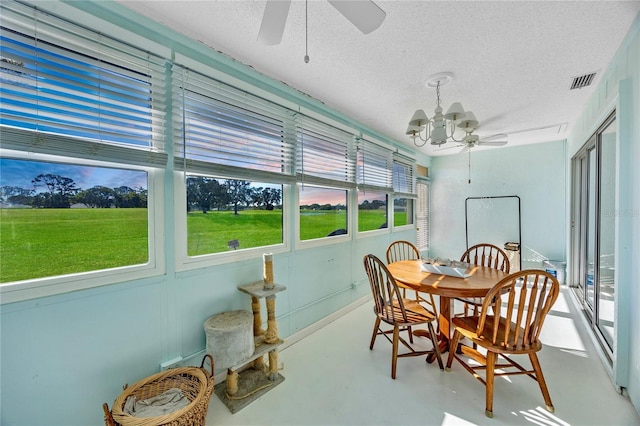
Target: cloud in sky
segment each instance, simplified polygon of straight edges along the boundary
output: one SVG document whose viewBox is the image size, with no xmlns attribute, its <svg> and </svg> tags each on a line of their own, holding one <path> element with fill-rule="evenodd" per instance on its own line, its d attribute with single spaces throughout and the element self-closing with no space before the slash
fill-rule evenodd
<svg viewBox="0 0 640 426">
<path fill-rule="evenodd" d="M 73 179 L 78 188 L 87 189 L 98 185 L 113 188 L 122 186 L 147 188 L 147 173 L 143 171 L 127 170 L 121 169 L 67 164 L 35 161 L 0 158 L 0 186 L 14 186 L 29 189 L 33 188 L 32 180 L 40 174 L 54 174 Z"/>
</svg>

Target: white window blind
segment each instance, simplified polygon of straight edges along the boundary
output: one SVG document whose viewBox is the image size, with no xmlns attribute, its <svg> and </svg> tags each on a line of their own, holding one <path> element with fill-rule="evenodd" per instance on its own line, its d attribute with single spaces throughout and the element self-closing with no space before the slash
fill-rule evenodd
<svg viewBox="0 0 640 426">
<path fill-rule="evenodd" d="M 175 163 L 177 169 L 190 172 L 215 174 L 244 179 L 253 179 L 283 183 L 294 181 L 293 167 L 295 147 L 295 137 L 292 128 L 292 112 L 278 105 L 183 67 L 175 66 L 173 71 Z"/>
<path fill-rule="evenodd" d="M 297 173 L 299 182 L 347 188 L 355 188 L 355 152 L 353 135 L 303 115 L 297 115 L 296 120 L 297 150 Z"/>
<path fill-rule="evenodd" d="M 388 149 L 365 139 L 361 139 L 358 143 L 357 158 L 357 182 L 359 190 L 372 190 L 390 192 L 393 190 L 393 170 L 392 151 Z"/>
<path fill-rule="evenodd" d="M 129 45 L 17 2 L 3 1 L 1 5 L 0 62 L 0 94 L 2 98 L 0 113 L 4 148 L 41 153 L 145 165 L 167 164 L 164 140 L 166 98 L 165 89 L 165 60 Z"/>
<path fill-rule="evenodd" d="M 416 198 L 416 175 L 415 171 L 416 167 L 415 161 L 406 157 L 397 154 L 393 154 L 393 188 L 396 195 L 407 198 Z"/>
<path fill-rule="evenodd" d="M 416 217 L 417 236 L 416 237 L 417 246 L 420 251 L 424 251 L 429 249 L 430 238 L 429 219 L 430 204 L 429 195 L 429 183 L 422 181 L 418 181 L 416 186 L 417 188 Z"/>
</svg>

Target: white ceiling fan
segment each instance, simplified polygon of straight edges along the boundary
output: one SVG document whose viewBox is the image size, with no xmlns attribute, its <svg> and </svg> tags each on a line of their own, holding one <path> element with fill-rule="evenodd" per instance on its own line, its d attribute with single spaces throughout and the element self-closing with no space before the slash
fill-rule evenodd
<svg viewBox="0 0 640 426">
<path fill-rule="evenodd" d="M 472 132 L 468 132 L 462 143 L 464 145 L 461 151 L 462 152 L 468 151 L 475 146 L 504 146 L 509 142 L 506 140 L 495 140 L 498 139 L 503 139 L 507 137 L 507 134 L 497 134 L 489 136 L 482 138 L 477 135 L 473 134 Z"/>
<path fill-rule="evenodd" d="M 382 23 L 386 17 L 386 13 L 372 1 L 368 0 L 326 0 L 363 33 L 367 34 L 378 28 Z M 289 10 L 291 4 L 291 0 L 267 0 L 265 9 L 258 37 L 258 41 L 267 45 L 276 45 L 281 42 Z"/>
<path fill-rule="evenodd" d="M 509 142 L 505 140 L 495 140 L 498 139 L 503 139 L 507 138 L 507 134 L 497 134 L 485 137 L 481 137 L 477 135 L 473 134 L 473 129 L 467 132 L 466 136 L 463 138 L 461 142 L 455 145 L 449 147 L 443 148 L 440 150 L 462 147 L 460 153 L 466 152 L 472 150 L 470 149 L 476 146 L 503 146 Z"/>
<path fill-rule="evenodd" d="M 464 139 L 457 145 L 442 149 L 448 149 L 462 146 L 460 153 L 468 152 L 468 183 L 471 183 L 470 175 L 471 161 L 471 149 L 476 146 L 504 146 L 509 142 L 505 140 L 495 140 L 506 138 L 507 134 L 497 134 L 482 138 L 472 132 L 476 129 L 470 129 L 467 133 Z"/>
</svg>

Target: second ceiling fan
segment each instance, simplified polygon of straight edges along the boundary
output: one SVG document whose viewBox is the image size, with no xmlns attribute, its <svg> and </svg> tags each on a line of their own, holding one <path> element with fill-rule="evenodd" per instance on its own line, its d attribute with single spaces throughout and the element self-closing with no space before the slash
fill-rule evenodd
<svg viewBox="0 0 640 426">
<path fill-rule="evenodd" d="M 386 17 L 386 13 L 372 1 L 368 0 L 326 0 L 364 34 L 368 34 L 378 28 L 382 23 Z M 289 10 L 291 4 L 291 0 L 267 0 L 258 37 L 258 41 L 266 45 L 276 45 L 281 42 Z"/>
</svg>

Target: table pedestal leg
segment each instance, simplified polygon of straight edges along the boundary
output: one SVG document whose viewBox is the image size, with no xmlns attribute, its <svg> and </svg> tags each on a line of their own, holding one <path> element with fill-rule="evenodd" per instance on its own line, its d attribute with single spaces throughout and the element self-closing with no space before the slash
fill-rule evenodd
<svg viewBox="0 0 640 426">
<path fill-rule="evenodd" d="M 446 297 L 440 296 L 440 307 L 438 329 L 438 343 L 441 354 L 445 353 L 449 350 L 450 332 L 450 326 L 451 306 L 453 299 Z M 429 331 L 421 329 L 413 332 L 414 336 L 430 338 Z M 435 354 L 431 354 L 427 356 L 427 362 L 432 363 L 436 358 Z"/>
</svg>

